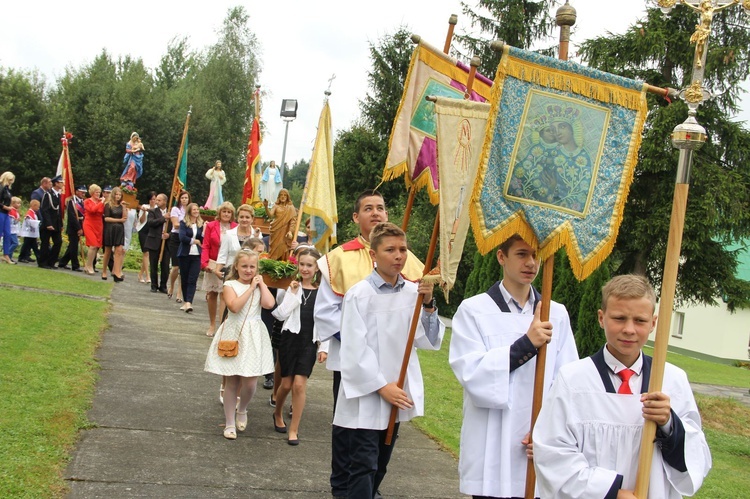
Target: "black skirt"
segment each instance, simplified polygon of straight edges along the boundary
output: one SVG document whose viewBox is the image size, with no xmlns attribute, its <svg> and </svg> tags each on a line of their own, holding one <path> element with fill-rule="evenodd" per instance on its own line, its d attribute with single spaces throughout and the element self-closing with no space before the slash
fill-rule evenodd
<svg viewBox="0 0 750 499">
<path fill-rule="evenodd" d="M 313 343 L 314 307 L 317 290 L 305 290 L 300 288 L 300 292 L 307 293 L 306 297 L 300 305 L 300 311 L 301 331 L 296 334 L 286 330 L 281 333 L 278 350 L 280 371 L 282 377 L 301 375 L 310 377 L 317 358 L 317 343 Z"/>
</svg>

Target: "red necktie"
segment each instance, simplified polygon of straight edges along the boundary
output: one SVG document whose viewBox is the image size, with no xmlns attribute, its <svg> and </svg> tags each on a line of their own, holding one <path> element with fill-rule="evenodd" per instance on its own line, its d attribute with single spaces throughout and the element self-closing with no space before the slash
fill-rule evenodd
<svg viewBox="0 0 750 499">
<path fill-rule="evenodd" d="M 635 371 L 628 369 L 624 369 L 617 373 L 620 378 L 621 378 L 622 382 L 618 390 L 618 394 L 633 394 L 629 385 L 629 380 L 634 373 L 635 375 Z"/>
</svg>

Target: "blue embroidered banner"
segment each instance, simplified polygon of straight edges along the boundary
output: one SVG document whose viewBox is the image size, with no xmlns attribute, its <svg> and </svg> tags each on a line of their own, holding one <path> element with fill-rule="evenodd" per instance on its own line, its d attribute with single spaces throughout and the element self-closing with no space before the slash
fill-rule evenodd
<svg viewBox="0 0 750 499">
<path fill-rule="evenodd" d="M 615 242 L 638 154 L 647 107 L 643 83 L 613 75 L 573 63 L 506 46 L 492 87 L 490 113 L 479 169 L 472 196 L 471 217 L 478 248 L 485 254 L 517 232 L 545 259 L 565 245 L 574 272 L 579 279 L 584 279 L 609 255 Z"/>
</svg>

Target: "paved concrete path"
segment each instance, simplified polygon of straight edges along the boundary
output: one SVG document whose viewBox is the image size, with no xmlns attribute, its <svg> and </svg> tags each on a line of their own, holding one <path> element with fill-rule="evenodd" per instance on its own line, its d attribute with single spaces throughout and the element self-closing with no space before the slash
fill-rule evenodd
<svg viewBox="0 0 750 499">
<path fill-rule="evenodd" d="M 71 488 L 70 498 L 165 497 L 225 498 L 234 497 L 271 498 L 331 498 L 328 480 L 330 465 L 331 374 L 322 366 L 316 366 L 308 386 L 308 399 L 300 431 L 301 444 L 295 448 L 286 444 L 285 436 L 273 431 L 269 392 L 260 386 L 249 407 L 249 428 L 233 442 L 222 438 L 224 417 L 218 398 L 220 377 L 202 371 L 210 339 L 204 335 L 208 322 L 204 292 L 197 292 L 192 315 L 179 311 L 179 305 L 162 293 L 150 294 L 148 285 L 138 283 L 135 274 L 127 273 L 125 281 L 114 286 L 109 324 L 97 354 L 101 369 L 89 418 L 96 427 L 83 431 L 65 474 Z M 458 491 L 457 461 L 409 424 L 404 424 L 381 492 L 385 498 L 464 498 Z"/>
</svg>

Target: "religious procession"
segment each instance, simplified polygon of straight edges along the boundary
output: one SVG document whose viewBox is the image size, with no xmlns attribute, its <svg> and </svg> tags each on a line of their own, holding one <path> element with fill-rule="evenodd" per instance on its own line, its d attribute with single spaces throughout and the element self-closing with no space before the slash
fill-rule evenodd
<svg viewBox="0 0 750 499">
<path fill-rule="evenodd" d="M 248 107 L 234 131 L 216 138 L 207 126 L 230 116 L 210 114 L 205 102 L 188 103 L 170 140 L 154 132 L 156 117 L 144 110 L 122 126 L 122 142 L 95 146 L 90 125 L 75 119 L 61 131 L 56 170 L 15 170 L 0 157 L 0 236 L 3 242 L 0 298 L 13 305 L 20 291 L 28 308 L 0 306 L 1 341 L 13 355 L 0 373 L 12 383 L 40 362 L 29 343 L 51 343 L 60 356 L 81 364 L 80 395 L 70 394 L 65 444 L 44 485 L 33 485 L 35 452 L 23 448 L 51 423 L 0 440 L 29 454 L 0 475 L 0 493 L 9 497 L 303 497 L 621 498 L 745 497 L 750 419 L 750 259 L 747 214 L 724 198 L 729 188 L 748 203 L 750 131 L 715 118 L 721 76 L 749 51 L 750 29 L 727 27 L 750 8 L 743 0 L 653 0 L 645 15 L 610 47 L 605 37 L 572 46 L 578 14 L 571 2 L 540 1 L 529 19 L 556 24 L 553 49 L 533 50 L 510 26 L 499 27 L 481 51 L 454 33 L 459 17 L 451 14 L 442 49 L 406 30 L 392 43 L 408 50 L 401 63 L 398 98 L 381 107 L 384 90 L 360 102 L 369 124 L 336 133 L 332 123 L 336 74 L 327 83 L 307 159 L 290 167 L 285 160 L 289 123 L 299 116 L 297 100 L 283 100 L 284 144 L 279 164 L 264 141 L 270 119 L 262 108 L 269 96 L 254 72 L 243 92 Z M 613 57 L 651 30 L 667 31 L 685 25 L 683 60 L 669 60 L 682 79 L 661 71 L 662 53 L 638 67 Z M 31 327 L 36 293 L 86 321 Z M 482 2 L 506 22 L 530 2 Z M 61 391 L 40 408 L 60 419 Z M 46 327 L 67 338 L 63 345 L 37 334 Z M 101 152 L 114 159 L 105 168 L 91 157 Z M 725 47 L 708 45 L 717 29 Z M 8 392 L 12 406 L 29 405 Z M 386 55 L 394 45 L 371 46 Z"/>
</svg>

